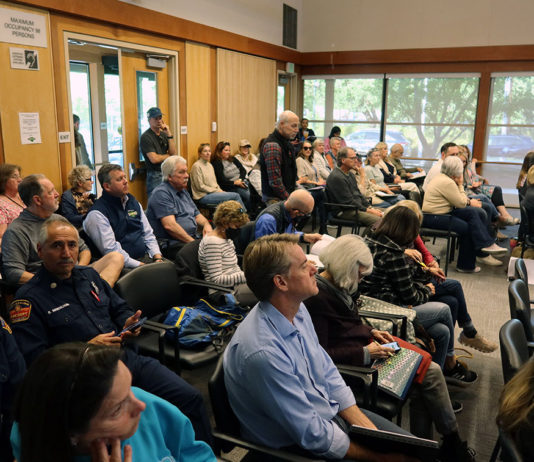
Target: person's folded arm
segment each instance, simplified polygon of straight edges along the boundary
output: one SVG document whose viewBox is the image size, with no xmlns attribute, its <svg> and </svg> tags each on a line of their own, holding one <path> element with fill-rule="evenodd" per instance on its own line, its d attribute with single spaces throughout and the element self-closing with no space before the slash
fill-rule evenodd
<svg viewBox="0 0 534 462">
<path fill-rule="evenodd" d="M 100 252 L 104 255 L 110 252 L 115 251 L 119 252 L 124 258 L 124 268 L 132 268 L 140 266 L 141 262 L 130 257 L 128 253 L 124 250 L 119 242 L 115 238 L 114 232 L 109 221 L 101 212 L 92 209 L 88 214 L 83 224 L 83 228 Z"/>
</svg>

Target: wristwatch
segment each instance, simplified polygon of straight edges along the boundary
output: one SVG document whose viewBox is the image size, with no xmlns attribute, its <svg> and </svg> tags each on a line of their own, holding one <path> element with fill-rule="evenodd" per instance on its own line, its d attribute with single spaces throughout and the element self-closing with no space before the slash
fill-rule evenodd
<svg viewBox="0 0 534 462">
<path fill-rule="evenodd" d="M 167 137 L 168 139 L 172 139 L 175 137 L 172 135 Z"/>
</svg>

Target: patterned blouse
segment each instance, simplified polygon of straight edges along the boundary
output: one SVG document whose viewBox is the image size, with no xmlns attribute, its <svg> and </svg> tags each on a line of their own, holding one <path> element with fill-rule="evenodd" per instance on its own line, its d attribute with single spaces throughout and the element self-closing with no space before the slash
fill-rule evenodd
<svg viewBox="0 0 534 462">
<path fill-rule="evenodd" d="M 19 215 L 25 207 L 18 204 L 10 200 L 4 196 L 0 196 L 0 224 L 4 224 L 8 225 L 12 223 Z"/>
</svg>

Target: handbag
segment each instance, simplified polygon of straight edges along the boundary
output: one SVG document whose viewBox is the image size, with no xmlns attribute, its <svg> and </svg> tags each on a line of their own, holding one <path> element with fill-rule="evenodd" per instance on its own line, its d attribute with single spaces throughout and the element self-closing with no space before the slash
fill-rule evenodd
<svg viewBox="0 0 534 462">
<path fill-rule="evenodd" d="M 374 311 L 380 313 L 393 314 L 405 316 L 407 319 L 406 342 L 413 343 L 416 341 L 416 337 L 413 323 L 416 317 L 416 312 L 412 309 L 402 307 L 377 299 L 363 295 L 359 295 L 359 307 L 357 308 L 368 311 Z M 376 319 L 369 317 L 362 317 L 362 321 L 368 325 L 379 330 L 386 331 L 392 333 L 392 321 Z M 397 325 L 400 331 L 402 320 L 399 319 L 394 321 Z"/>
</svg>

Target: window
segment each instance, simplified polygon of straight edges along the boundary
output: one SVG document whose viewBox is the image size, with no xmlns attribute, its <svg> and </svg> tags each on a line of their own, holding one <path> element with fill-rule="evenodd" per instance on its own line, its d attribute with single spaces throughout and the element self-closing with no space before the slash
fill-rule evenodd
<svg viewBox="0 0 534 462">
<path fill-rule="evenodd" d="M 482 174 L 492 183 L 500 185 L 503 189 L 505 203 L 518 206 L 518 200 L 517 191 L 515 186 L 521 165 L 525 156 L 529 151 L 534 150 L 534 100 L 532 96 L 534 91 L 534 75 L 516 74 L 501 75 L 492 74 L 491 89 L 487 136 L 484 152 L 484 159 L 488 162 L 505 162 L 509 164 L 484 164 L 482 168 Z"/>
<path fill-rule="evenodd" d="M 92 119 L 91 106 L 91 97 L 89 79 L 89 64 L 85 63 L 70 61 L 70 82 L 72 106 L 72 113 L 80 118 L 79 133 L 83 136 L 89 159 L 94 166 L 93 141 Z M 82 159 L 76 159 L 77 164 L 81 164 Z"/>
<path fill-rule="evenodd" d="M 148 129 L 149 125 L 147 117 L 147 111 L 152 107 L 158 107 L 157 94 L 157 85 L 156 72 L 136 71 L 137 83 L 137 100 L 138 116 L 139 138 L 141 137 L 142 133 Z M 139 155 L 140 161 L 145 161 L 140 151 Z"/>
<path fill-rule="evenodd" d="M 471 147 L 473 143 L 479 81 L 478 76 L 461 75 L 449 76 L 388 76 L 386 130 L 386 141 L 390 147 L 392 142 L 403 144 L 405 156 L 433 158 L 437 158 L 441 146 L 446 142 L 453 141 L 458 144 L 465 144 Z"/>
</svg>

